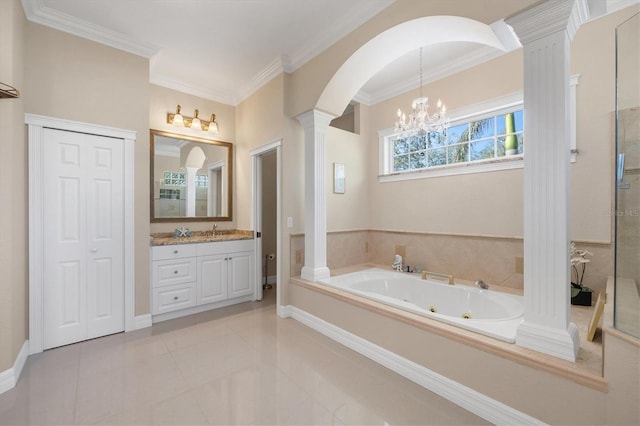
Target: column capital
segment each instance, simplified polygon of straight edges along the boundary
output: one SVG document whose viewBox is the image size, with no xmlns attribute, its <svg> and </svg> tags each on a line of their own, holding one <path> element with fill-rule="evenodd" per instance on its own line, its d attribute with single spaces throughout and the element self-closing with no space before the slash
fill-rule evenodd
<svg viewBox="0 0 640 426">
<path fill-rule="evenodd" d="M 302 125 L 305 129 L 317 126 L 324 127 L 328 126 L 331 121 L 336 117 L 331 114 L 315 109 L 299 114 L 296 118 Z"/>
<path fill-rule="evenodd" d="M 570 40 L 572 40 L 580 25 L 588 20 L 592 14 L 589 0 L 548 0 L 522 12 L 506 20 L 507 24 L 511 26 L 519 38 L 522 45 L 524 45 L 560 31 L 566 31 Z M 599 9 L 596 14 L 600 13 Z"/>
</svg>

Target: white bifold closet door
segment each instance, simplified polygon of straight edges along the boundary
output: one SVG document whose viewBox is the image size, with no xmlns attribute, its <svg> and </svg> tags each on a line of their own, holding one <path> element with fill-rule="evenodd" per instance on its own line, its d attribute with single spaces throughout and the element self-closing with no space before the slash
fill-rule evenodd
<svg viewBox="0 0 640 426">
<path fill-rule="evenodd" d="M 46 349 L 122 331 L 124 327 L 124 198 L 123 184 L 124 144 L 122 139 L 44 128 L 43 158 L 44 172 L 43 246 L 44 270 L 43 308 L 44 312 L 43 348 Z"/>
</svg>

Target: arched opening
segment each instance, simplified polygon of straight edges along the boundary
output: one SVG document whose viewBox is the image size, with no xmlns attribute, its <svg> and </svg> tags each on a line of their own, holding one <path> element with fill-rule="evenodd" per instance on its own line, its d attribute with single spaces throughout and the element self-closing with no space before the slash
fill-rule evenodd
<svg viewBox="0 0 640 426">
<path fill-rule="evenodd" d="M 387 65 L 406 54 L 421 47 L 440 43 L 453 42 L 471 42 L 492 47 L 504 51 L 505 47 L 490 25 L 467 18 L 455 16 L 430 16 L 416 19 L 400 24 L 381 33 L 360 47 L 337 71 L 326 86 L 314 108 L 337 116 L 341 115 L 345 108 L 361 87 L 373 76 Z"/>
<path fill-rule="evenodd" d="M 301 273 L 303 279 L 317 281 L 330 275 L 326 259 L 326 194 L 325 190 L 326 176 L 326 146 L 325 135 L 331 119 L 341 115 L 347 105 L 366 82 L 387 65 L 406 54 L 421 47 L 445 42 L 470 42 L 504 51 L 505 47 L 490 25 L 467 18 L 455 16 L 432 16 L 410 20 L 384 31 L 367 42 L 354 52 L 337 71 L 326 86 L 313 109 L 297 117 L 305 129 L 305 263 Z"/>
</svg>

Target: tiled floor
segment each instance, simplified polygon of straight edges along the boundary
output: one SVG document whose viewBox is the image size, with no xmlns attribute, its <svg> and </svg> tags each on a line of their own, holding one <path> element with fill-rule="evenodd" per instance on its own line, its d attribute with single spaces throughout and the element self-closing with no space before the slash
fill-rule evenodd
<svg viewBox="0 0 640 426">
<path fill-rule="evenodd" d="M 208 424 L 421 424 L 487 424 L 483 420 L 291 319 L 281 319 L 276 316 L 273 300 L 274 288 L 262 302 L 247 303 L 157 324 L 150 328 L 128 333 L 123 333 L 51 350 L 29 358 L 17 387 L 0 396 L 0 424 L 174 424 L 185 425 Z"/>
</svg>

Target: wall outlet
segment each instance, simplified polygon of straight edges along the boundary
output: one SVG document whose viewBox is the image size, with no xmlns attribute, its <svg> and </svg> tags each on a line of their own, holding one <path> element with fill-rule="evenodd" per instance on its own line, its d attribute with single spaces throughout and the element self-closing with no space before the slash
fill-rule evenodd
<svg viewBox="0 0 640 426">
<path fill-rule="evenodd" d="M 524 272 L 524 264 L 523 257 L 516 257 L 515 260 L 515 272 L 519 274 L 523 274 Z"/>
<path fill-rule="evenodd" d="M 395 254 L 399 255 L 403 257 L 403 260 L 406 256 L 406 246 L 404 245 L 396 245 L 395 248 Z"/>
</svg>

